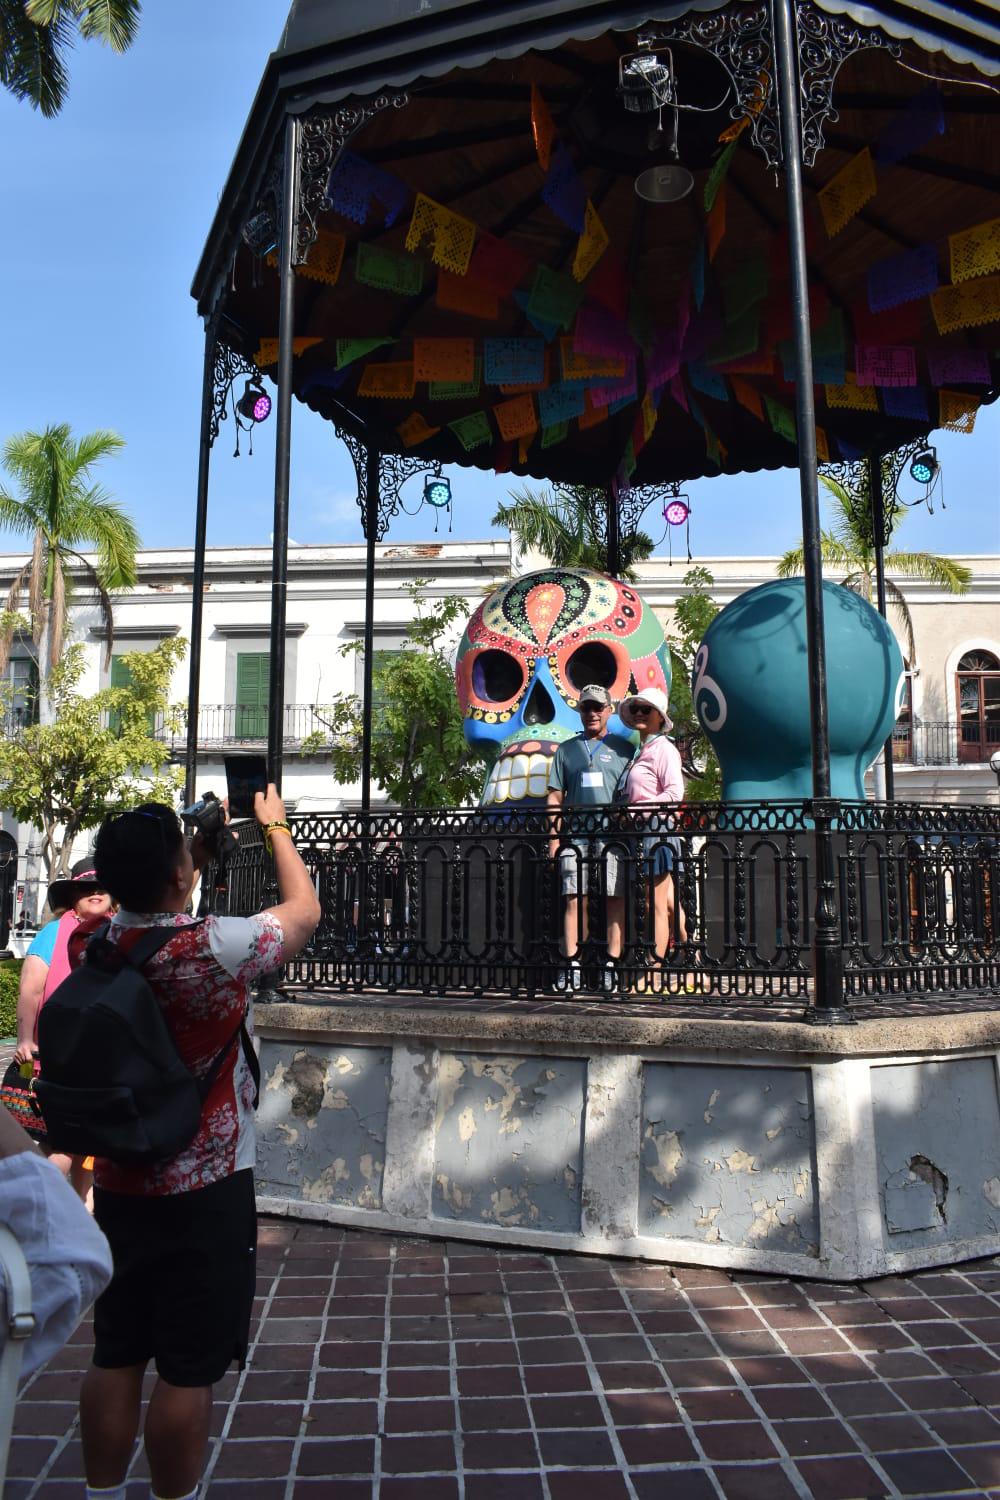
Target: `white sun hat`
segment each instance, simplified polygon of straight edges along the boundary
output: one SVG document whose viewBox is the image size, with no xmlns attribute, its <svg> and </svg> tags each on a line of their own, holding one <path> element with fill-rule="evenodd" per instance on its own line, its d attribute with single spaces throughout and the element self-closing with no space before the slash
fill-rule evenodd
<svg viewBox="0 0 1000 1500">
<path fill-rule="evenodd" d="M 663 730 L 668 733 L 673 727 L 673 722 L 669 715 L 667 695 L 660 689 L 654 687 L 632 695 L 621 703 L 618 710 L 619 717 L 628 728 L 633 729 L 637 727 L 632 710 L 637 703 L 648 704 L 659 712 L 663 719 Z"/>
</svg>

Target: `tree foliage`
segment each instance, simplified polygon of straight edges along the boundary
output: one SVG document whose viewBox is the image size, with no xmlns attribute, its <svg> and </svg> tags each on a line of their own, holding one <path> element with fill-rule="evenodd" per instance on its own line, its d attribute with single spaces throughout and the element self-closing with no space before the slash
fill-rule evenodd
<svg viewBox="0 0 1000 1500">
<path fill-rule="evenodd" d="M 0 84 L 18 100 L 26 100 L 48 118 L 59 114 L 68 94 L 69 76 L 66 58 L 77 36 L 103 43 L 119 53 L 127 51 L 137 33 L 142 0 L 0 0 Z"/>
<path fill-rule="evenodd" d="M 39 651 L 41 720 L 48 723 L 48 680 L 60 660 L 72 591 L 71 564 L 79 565 L 97 592 L 107 637 L 106 658 L 110 662 L 113 640 L 112 590 L 134 586 L 139 536 L 133 523 L 117 503 L 91 478 L 94 466 L 124 447 L 122 438 L 109 431 L 94 431 L 75 442 L 68 424 L 58 424 L 39 432 L 24 432 L 9 439 L 2 449 L 2 464 L 21 492 L 15 494 L 0 487 L 0 526 L 30 539 L 33 555 L 11 584 L 0 624 L 0 672 L 5 671 L 13 636 L 12 619 L 25 595 L 32 639 Z M 90 545 L 97 553 L 96 567 L 76 549 Z"/>
<path fill-rule="evenodd" d="M 418 580 L 408 588 L 416 611 L 401 649 L 373 667 L 372 776 L 392 804 L 405 808 L 459 807 L 478 794 L 483 778 L 483 761 L 465 740 L 462 716 L 456 699 L 453 660 L 448 643 L 454 639 L 456 625 L 468 614 L 468 600 L 452 595 L 428 604 L 422 595 L 428 580 Z M 328 744 L 333 774 L 338 781 L 348 784 L 357 780 L 362 746 L 362 700 L 358 694 L 339 694 L 325 712 L 330 732 Z M 303 751 L 326 749 L 321 735 L 303 743 Z M 359 642 L 341 648 L 344 656 L 361 650 Z"/>
<path fill-rule="evenodd" d="M 534 491 L 527 487 L 511 493 L 511 504 L 501 504 L 492 519 L 491 525 L 505 527 L 515 536 L 522 551 L 533 550 L 540 552 L 556 567 L 584 567 L 600 572 L 607 572 L 606 516 L 607 502 L 605 489 L 580 486 L 563 486 L 553 491 Z M 622 536 L 620 542 L 621 577 L 634 581 L 634 565 L 645 560 L 653 553 L 654 543 L 645 532 L 635 531 Z"/>
<path fill-rule="evenodd" d="M 820 474 L 820 480 L 831 498 L 833 524 L 831 529 L 820 531 L 820 547 L 823 566 L 844 572 L 842 584 L 872 603 L 876 596 L 876 561 L 870 505 L 865 484 L 857 493 L 849 493 L 840 482 L 828 475 Z M 929 580 L 954 594 L 967 593 L 972 574 L 969 568 L 949 558 L 923 552 L 894 551 L 883 552 L 887 598 L 896 610 L 905 635 L 907 661 L 912 666 L 916 658 L 913 625 L 904 592 L 890 574 Z M 804 551 L 801 543 L 783 555 L 778 564 L 778 577 L 792 577 L 804 572 Z"/>
<path fill-rule="evenodd" d="M 718 800 L 721 794 L 721 771 L 713 749 L 695 714 L 691 688 L 692 671 L 697 650 L 711 622 L 719 612 L 719 607 L 710 596 L 715 577 L 705 567 L 697 566 L 685 573 L 682 583 L 684 589 L 675 606 L 673 623 L 668 640 L 671 655 L 672 677 L 670 700 L 671 715 L 674 721 L 673 737 L 678 743 L 684 763 L 686 800 L 694 802 Z"/>
<path fill-rule="evenodd" d="M 56 719 L 51 724 L 26 726 L 16 737 L 0 741 L 0 804 L 43 835 L 43 859 L 49 881 L 67 873 L 76 834 L 99 824 L 106 815 L 151 799 L 171 802 L 182 781 L 182 769 L 170 766 L 170 752 L 166 737 L 155 738 L 150 727 L 157 717 L 171 727 L 168 694 L 173 667 L 185 654 L 186 641 L 169 638 L 152 651 L 128 653 L 123 658 L 132 679 L 127 686 L 106 688 L 94 693 L 81 693 L 79 686 L 85 665 L 82 645 L 70 646 L 49 679 Z"/>
</svg>

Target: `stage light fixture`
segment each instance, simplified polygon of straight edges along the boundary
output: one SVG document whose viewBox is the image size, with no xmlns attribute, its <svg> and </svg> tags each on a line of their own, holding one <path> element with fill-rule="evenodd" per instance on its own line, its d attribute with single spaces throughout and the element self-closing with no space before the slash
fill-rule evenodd
<svg viewBox="0 0 1000 1500">
<path fill-rule="evenodd" d="M 928 447 L 915 455 L 910 464 L 909 472 L 912 479 L 917 483 L 927 485 L 932 483 L 939 470 L 939 464 L 936 451 L 933 447 Z"/>
<path fill-rule="evenodd" d="M 440 476 L 429 476 L 424 484 L 423 497 L 423 502 L 437 509 L 444 509 L 450 506 L 452 498 L 450 482 L 447 478 Z"/>
<path fill-rule="evenodd" d="M 260 383 L 259 379 L 251 377 L 246 383 L 244 392 L 237 403 L 237 411 L 244 420 L 254 423 L 264 422 L 269 416 L 272 408 L 272 400 Z"/>
<path fill-rule="evenodd" d="M 667 503 L 663 511 L 664 518 L 670 526 L 679 526 L 684 524 L 690 516 L 690 507 L 683 499 L 677 498 Z"/>
</svg>

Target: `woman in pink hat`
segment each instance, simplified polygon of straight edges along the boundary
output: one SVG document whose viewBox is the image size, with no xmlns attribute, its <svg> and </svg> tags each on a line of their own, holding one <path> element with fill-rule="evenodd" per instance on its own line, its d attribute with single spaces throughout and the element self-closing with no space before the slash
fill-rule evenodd
<svg viewBox="0 0 1000 1500">
<path fill-rule="evenodd" d="M 43 1004 L 70 971 L 68 952 L 69 937 L 82 921 L 107 914 L 112 906 L 111 898 L 98 881 L 90 856 L 73 864 L 70 876 L 51 882 L 47 900 L 51 909 L 69 908 L 40 930 L 29 947 L 22 966 L 17 1011 L 17 1046 L 13 1059 L 22 1064 L 36 1058 L 38 1016 Z M 67 1175 L 81 1198 L 87 1199 L 93 1180 L 93 1158 L 46 1153 Z"/>
<path fill-rule="evenodd" d="M 667 735 L 673 726 L 668 710 L 668 698 L 661 689 L 651 688 L 624 700 L 619 709 L 619 716 L 625 725 L 639 733 L 640 747 L 627 772 L 625 791 L 628 805 L 647 816 L 662 806 L 681 802 L 685 793 L 680 753 Z M 648 866 L 653 898 L 654 948 L 657 959 L 662 962 L 675 939 L 682 943 L 687 937 L 684 913 L 675 896 L 675 871 L 679 865 L 679 841 L 663 833 L 651 832 L 644 835 L 641 846 Z"/>
</svg>

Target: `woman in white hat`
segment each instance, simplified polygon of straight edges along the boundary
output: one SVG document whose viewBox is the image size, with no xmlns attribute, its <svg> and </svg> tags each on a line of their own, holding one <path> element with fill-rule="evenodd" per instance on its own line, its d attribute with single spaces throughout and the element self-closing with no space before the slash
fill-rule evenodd
<svg viewBox="0 0 1000 1500">
<path fill-rule="evenodd" d="M 626 799 L 629 805 L 645 814 L 655 812 L 657 807 L 681 801 L 685 793 L 680 753 L 667 735 L 673 726 L 668 711 L 668 698 L 661 689 L 650 688 L 625 700 L 619 707 L 619 715 L 625 725 L 639 733 L 641 747 L 629 767 L 625 783 Z M 679 841 L 661 833 L 647 833 L 643 839 L 643 851 L 648 864 L 653 898 L 654 946 L 657 959 L 662 961 L 674 940 L 675 912 L 677 941 L 684 942 L 687 935 L 683 910 L 676 902 L 674 872 L 679 863 Z"/>
</svg>

